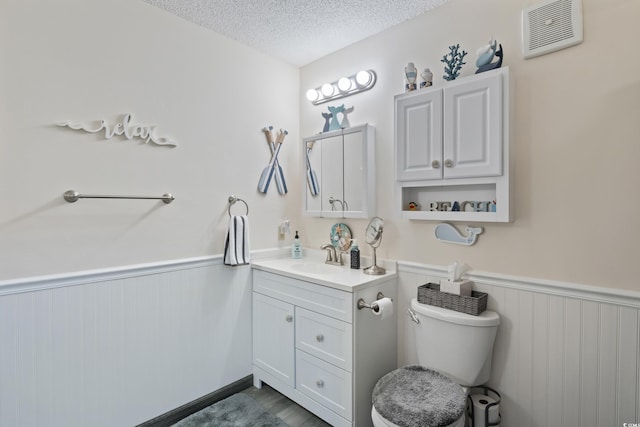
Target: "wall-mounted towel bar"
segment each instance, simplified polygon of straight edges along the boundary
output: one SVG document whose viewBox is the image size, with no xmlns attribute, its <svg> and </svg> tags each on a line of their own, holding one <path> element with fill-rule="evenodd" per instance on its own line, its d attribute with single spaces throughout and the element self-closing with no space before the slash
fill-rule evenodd
<svg viewBox="0 0 640 427">
<path fill-rule="evenodd" d="M 239 201 L 243 203 L 246 208 L 246 212 L 245 216 L 249 214 L 249 210 L 248 205 L 243 199 L 241 199 L 234 195 L 230 195 L 228 199 L 228 203 L 229 203 L 228 207 L 228 211 L 230 218 L 231 216 L 231 206 L 237 202 Z"/>
<path fill-rule="evenodd" d="M 162 200 L 166 204 L 170 203 L 176 198 L 169 193 L 164 193 L 161 197 L 147 196 L 136 196 L 114 195 L 97 195 L 81 194 L 74 190 L 67 190 L 63 195 L 65 200 L 70 203 L 76 202 L 78 199 L 87 198 L 112 199 L 143 199 Z"/>
</svg>

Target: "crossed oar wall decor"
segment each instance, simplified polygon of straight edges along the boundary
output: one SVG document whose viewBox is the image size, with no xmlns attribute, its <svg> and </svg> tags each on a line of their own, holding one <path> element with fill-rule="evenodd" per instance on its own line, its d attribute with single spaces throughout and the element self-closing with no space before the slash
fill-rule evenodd
<svg viewBox="0 0 640 427">
<path fill-rule="evenodd" d="M 260 177 L 258 185 L 258 191 L 266 194 L 270 185 L 271 179 L 275 176 L 276 185 L 280 194 L 285 194 L 288 192 L 282 167 L 278 161 L 278 155 L 285 137 L 289 133 L 283 129 L 279 130 L 277 138 L 274 141 L 273 132 L 273 126 L 268 126 L 263 129 L 271 152 L 271 159 L 267 166 L 263 170 Z"/>
</svg>

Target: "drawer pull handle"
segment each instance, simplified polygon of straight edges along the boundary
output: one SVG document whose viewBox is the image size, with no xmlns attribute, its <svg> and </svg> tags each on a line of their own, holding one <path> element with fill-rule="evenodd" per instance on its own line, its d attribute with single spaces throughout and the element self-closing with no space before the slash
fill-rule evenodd
<svg viewBox="0 0 640 427">
<path fill-rule="evenodd" d="M 319 334 L 316 336 L 316 340 L 319 342 L 323 342 L 324 338 L 325 337 L 321 334 Z"/>
<path fill-rule="evenodd" d="M 321 380 L 317 380 L 316 385 L 320 388 L 322 388 L 324 385 L 324 381 L 320 379 Z"/>
<path fill-rule="evenodd" d="M 287 323 L 288 321 L 289 323 L 293 321 L 293 316 L 291 315 L 287 315 L 285 319 L 286 319 Z"/>
</svg>

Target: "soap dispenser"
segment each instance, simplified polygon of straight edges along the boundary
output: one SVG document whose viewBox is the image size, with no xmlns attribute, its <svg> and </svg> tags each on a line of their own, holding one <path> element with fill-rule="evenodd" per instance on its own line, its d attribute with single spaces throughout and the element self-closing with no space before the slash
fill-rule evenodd
<svg viewBox="0 0 640 427">
<path fill-rule="evenodd" d="M 294 240 L 291 251 L 291 255 L 293 259 L 298 259 L 302 258 L 302 249 L 299 236 L 297 231 L 296 229 Z"/>
<path fill-rule="evenodd" d="M 350 260 L 351 268 L 354 269 L 360 269 L 360 253 L 356 239 L 352 239 L 351 241 Z"/>
</svg>

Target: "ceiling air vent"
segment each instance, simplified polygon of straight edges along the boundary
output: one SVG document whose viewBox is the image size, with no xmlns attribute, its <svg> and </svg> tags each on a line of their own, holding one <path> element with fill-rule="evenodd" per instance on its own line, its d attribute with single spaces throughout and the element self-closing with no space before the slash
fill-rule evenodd
<svg viewBox="0 0 640 427">
<path fill-rule="evenodd" d="M 523 42 L 523 52 L 524 58 L 530 58 L 552 52 L 581 43 L 583 39 L 582 8 L 581 0 L 552 0 L 524 9 L 522 16 Z"/>
</svg>

